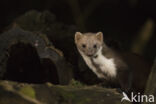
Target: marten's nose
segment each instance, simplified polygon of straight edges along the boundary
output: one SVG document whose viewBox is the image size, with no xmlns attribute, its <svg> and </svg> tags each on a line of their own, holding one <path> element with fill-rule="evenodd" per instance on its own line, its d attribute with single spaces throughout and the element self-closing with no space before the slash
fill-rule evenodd
<svg viewBox="0 0 156 104">
<path fill-rule="evenodd" d="M 90 48 L 89 47 L 87 55 L 90 57 L 94 55 L 94 50 Z"/>
</svg>

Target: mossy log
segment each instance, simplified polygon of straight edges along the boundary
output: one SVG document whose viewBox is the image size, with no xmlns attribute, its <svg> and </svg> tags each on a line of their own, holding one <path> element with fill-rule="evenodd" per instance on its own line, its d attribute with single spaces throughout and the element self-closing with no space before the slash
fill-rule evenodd
<svg viewBox="0 0 156 104">
<path fill-rule="evenodd" d="M 100 87 L 94 86 L 84 86 L 80 87 L 74 86 L 68 86 L 52 85 L 51 83 L 41 84 L 28 84 L 12 82 L 4 81 L 0 81 L 0 92 L 1 90 L 0 97 L 0 104 L 11 104 L 9 103 L 16 104 L 121 104 L 121 101 L 122 95 L 115 91 L 117 90 L 114 89 L 108 89 Z M 124 101 L 123 104 L 130 104 L 130 102 L 128 102 Z"/>
</svg>

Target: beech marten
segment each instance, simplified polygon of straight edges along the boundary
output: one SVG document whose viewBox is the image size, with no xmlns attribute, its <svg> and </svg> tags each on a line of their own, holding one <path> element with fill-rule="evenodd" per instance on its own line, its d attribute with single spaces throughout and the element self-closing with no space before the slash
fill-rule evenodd
<svg viewBox="0 0 156 104">
<path fill-rule="evenodd" d="M 145 88 L 146 84 L 150 71 L 150 65 L 149 65 L 139 56 L 135 54 L 123 52 L 120 52 L 111 48 L 106 45 L 103 39 L 103 34 L 102 32 L 94 33 L 84 33 L 76 32 L 75 35 L 75 41 L 77 48 L 79 52 L 90 69 L 96 74 L 98 78 L 103 79 L 107 79 L 105 80 L 110 81 L 116 84 L 119 84 L 122 90 L 126 92 L 130 92 L 143 93 Z"/>
</svg>

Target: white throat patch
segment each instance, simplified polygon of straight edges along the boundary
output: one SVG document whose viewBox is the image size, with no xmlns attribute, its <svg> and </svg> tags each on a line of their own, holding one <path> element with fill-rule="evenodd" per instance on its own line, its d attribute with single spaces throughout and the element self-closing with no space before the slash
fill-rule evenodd
<svg viewBox="0 0 156 104">
<path fill-rule="evenodd" d="M 109 76 L 112 77 L 116 77 L 116 66 L 114 62 L 114 59 L 112 58 L 109 59 L 105 57 L 102 53 L 102 46 L 96 54 L 98 56 L 95 58 L 93 58 L 94 63 L 98 65 L 102 72 L 103 72 Z M 79 50 L 80 53 L 88 66 L 99 78 L 106 78 L 106 76 L 104 76 L 104 74 L 97 71 L 97 69 L 92 63 L 90 57 L 86 56 L 83 52 Z"/>
</svg>

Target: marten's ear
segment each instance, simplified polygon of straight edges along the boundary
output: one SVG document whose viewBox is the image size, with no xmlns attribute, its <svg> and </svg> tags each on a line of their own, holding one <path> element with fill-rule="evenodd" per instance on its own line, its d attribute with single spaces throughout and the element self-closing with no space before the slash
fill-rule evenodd
<svg viewBox="0 0 156 104">
<path fill-rule="evenodd" d="M 101 42 L 103 42 L 103 33 L 102 32 L 98 32 L 96 35 L 97 39 Z"/>
<path fill-rule="evenodd" d="M 77 43 L 81 38 L 82 37 L 82 33 L 78 32 L 76 32 L 75 35 L 75 43 Z"/>
</svg>

